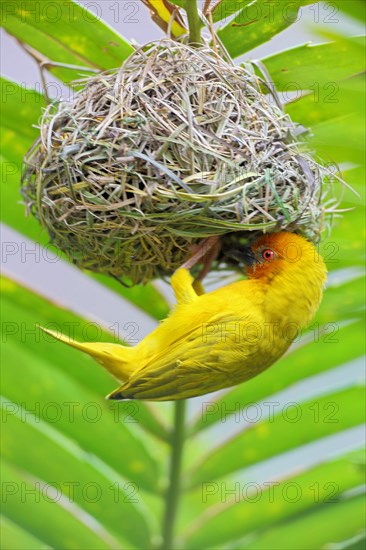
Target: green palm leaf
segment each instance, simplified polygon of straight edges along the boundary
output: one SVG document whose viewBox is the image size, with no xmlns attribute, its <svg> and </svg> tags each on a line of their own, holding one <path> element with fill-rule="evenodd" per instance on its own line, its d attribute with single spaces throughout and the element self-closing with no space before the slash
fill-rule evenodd
<svg viewBox="0 0 366 550">
<path fill-rule="evenodd" d="M 113 334 L 63 308 L 56 295 L 53 304 L 15 281 L 12 276 L 2 279 L 2 334 L 4 369 L 2 377 L 3 455 L 2 547 L 11 549 L 50 548 L 162 548 L 273 549 L 361 548 L 363 541 L 363 458 L 356 450 L 347 455 L 341 445 L 362 424 L 364 413 L 364 392 L 355 369 L 364 354 L 364 281 L 361 270 L 364 260 L 364 139 L 362 121 L 364 115 L 363 38 L 347 38 L 328 34 L 329 43 L 313 45 L 305 44 L 260 60 L 286 102 L 285 108 L 294 120 L 311 129 L 311 146 L 328 165 L 342 164 L 343 176 L 360 195 L 346 189 L 341 208 L 356 208 L 335 221 L 333 232 L 318 247 L 326 260 L 330 274 L 323 302 L 313 323 L 275 366 L 245 384 L 206 397 L 192 406 L 193 414 L 183 427 L 183 406 L 177 407 L 174 428 L 172 403 L 108 402 L 103 398 L 117 383 L 89 357 L 48 338 L 35 325 L 49 325 L 80 340 L 90 340 L 90 326 L 102 341 L 116 341 Z M 119 67 L 134 49 L 125 39 L 80 3 L 58 0 L 52 6 L 33 1 L 2 2 L 2 25 L 39 61 L 57 62 L 46 68 L 67 85 L 82 74 Z M 2 95 L 7 107 L 2 118 L 2 220 L 17 232 L 45 247 L 50 239 L 33 218 L 26 218 L 18 189 L 23 156 L 39 133 L 36 127 L 46 103 L 43 94 L 2 78 Z M 290 26 L 310 0 L 268 2 L 264 0 L 213 1 L 213 21 L 222 23 L 218 35 L 233 57 L 244 54 Z M 167 316 L 168 303 L 153 285 L 126 289 L 105 277 L 96 276 L 99 281 L 157 320 Z M 160 25 L 166 28 L 174 6 L 189 12 L 190 32 L 196 3 L 183 0 L 162 1 L 144 0 Z M 266 403 L 276 404 L 283 390 L 296 397 L 296 406 L 276 408 L 253 423 L 243 422 L 252 403 L 263 410 Z M 335 0 L 335 7 L 358 20 L 365 19 L 359 1 Z M 332 441 L 338 451 L 299 465 L 296 461 L 307 450 L 330 447 Z M 279 477 L 272 465 L 279 462 L 286 474 Z M 183 20 L 171 30 L 176 37 L 184 27 Z M 298 96 L 285 97 L 294 82 Z M 200 18 L 196 17 L 194 31 L 199 34 Z M 228 423 L 237 425 L 229 438 Z M 351 450 L 360 448 L 354 436 Z M 185 450 L 179 474 L 180 450 Z M 291 413 L 302 415 L 293 423 Z"/>
</svg>

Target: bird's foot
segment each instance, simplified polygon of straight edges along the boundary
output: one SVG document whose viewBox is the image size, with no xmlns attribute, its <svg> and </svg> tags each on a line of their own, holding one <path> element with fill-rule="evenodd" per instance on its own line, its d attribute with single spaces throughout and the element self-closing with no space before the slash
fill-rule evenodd
<svg viewBox="0 0 366 550">
<path fill-rule="evenodd" d="M 202 281 L 209 271 L 212 265 L 213 261 L 217 258 L 220 248 L 220 241 L 218 236 L 212 236 L 203 240 L 200 244 L 196 246 L 191 257 L 181 266 L 188 270 L 190 269 L 199 263 L 204 265 L 201 270 L 196 279 L 196 281 Z"/>
</svg>

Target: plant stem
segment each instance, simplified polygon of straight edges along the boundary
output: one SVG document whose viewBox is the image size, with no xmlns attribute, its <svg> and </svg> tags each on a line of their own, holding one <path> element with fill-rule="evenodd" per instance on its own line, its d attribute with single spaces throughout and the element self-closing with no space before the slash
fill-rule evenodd
<svg viewBox="0 0 366 550">
<path fill-rule="evenodd" d="M 165 510 L 162 533 L 163 539 L 161 550 L 172 550 L 173 546 L 174 530 L 176 516 L 179 502 L 180 490 L 181 465 L 184 442 L 185 420 L 185 408 L 186 404 L 185 400 L 175 401 L 174 429 L 171 440 L 172 450 L 170 463 L 169 482 L 169 486 L 167 490 L 165 501 Z"/>
<path fill-rule="evenodd" d="M 191 44 L 201 44 L 201 22 L 198 10 L 197 0 L 186 0 L 185 5 L 185 10 L 187 14 L 188 23 L 189 29 L 189 39 Z"/>
</svg>

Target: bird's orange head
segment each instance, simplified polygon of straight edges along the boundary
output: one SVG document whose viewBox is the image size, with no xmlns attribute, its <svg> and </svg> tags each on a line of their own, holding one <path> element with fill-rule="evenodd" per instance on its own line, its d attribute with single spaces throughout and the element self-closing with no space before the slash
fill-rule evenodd
<svg viewBox="0 0 366 550">
<path fill-rule="evenodd" d="M 304 238 L 296 234 L 289 232 L 280 232 L 262 236 L 247 249 L 245 255 L 245 260 L 248 266 L 247 270 L 248 278 L 261 279 L 269 281 L 281 273 L 286 275 L 292 272 L 304 273 L 308 272 L 311 279 L 311 274 L 324 282 L 326 277 L 326 269 L 323 261 L 313 244 Z"/>
</svg>

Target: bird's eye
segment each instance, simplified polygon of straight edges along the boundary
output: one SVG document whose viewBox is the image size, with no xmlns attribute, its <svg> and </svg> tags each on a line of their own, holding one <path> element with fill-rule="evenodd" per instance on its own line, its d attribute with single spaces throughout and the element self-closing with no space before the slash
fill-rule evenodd
<svg viewBox="0 0 366 550">
<path fill-rule="evenodd" d="M 270 249 L 264 249 L 262 253 L 262 258 L 266 261 L 271 261 L 274 259 L 275 255 L 274 251 Z"/>
</svg>

